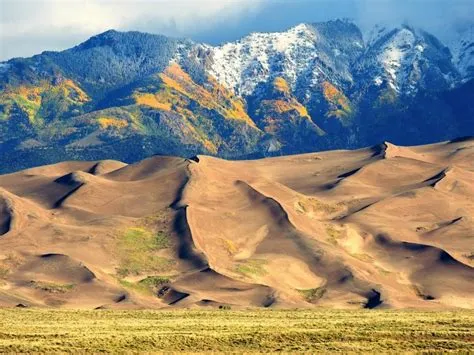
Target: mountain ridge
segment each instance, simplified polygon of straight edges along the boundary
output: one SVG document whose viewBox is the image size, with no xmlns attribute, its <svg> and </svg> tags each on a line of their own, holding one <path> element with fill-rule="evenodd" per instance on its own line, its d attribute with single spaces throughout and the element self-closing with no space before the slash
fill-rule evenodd
<svg viewBox="0 0 474 355">
<path fill-rule="evenodd" d="M 43 148 L 44 163 L 67 159 L 107 158 L 111 156 L 132 162 L 154 153 L 181 155 L 208 154 L 229 158 L 300 153 L 318 150 L 360 147 L 388 139 L 401 144 L 420 144 L 473 134 L 471 77 L 461 75 L 454 63 L 450 51 L 433 36 L 407 26 L 378 30 L 373 39 L 365 41 L 359 28 L 346 19 L 310 24 L 301 24 L 278 33 L 252 33 L 238 41 L 216 46 L 135 31 L 125 32 L 110 30 L 92 37 L 79 45 L 61 52 L 46 52 L 30 58 L 16 58 L 0 64 L 0 147 L 4 153 L 3 166 L 15 155 L 38 155 Z M 21 167 L 35 165 L 27 159 Z M 55 151 L 65 155 L 55 157 Z"/>
</svg>

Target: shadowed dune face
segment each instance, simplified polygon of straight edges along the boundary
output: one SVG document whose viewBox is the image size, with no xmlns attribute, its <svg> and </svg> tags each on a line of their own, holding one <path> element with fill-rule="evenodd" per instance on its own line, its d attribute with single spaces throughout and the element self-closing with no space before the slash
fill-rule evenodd
<svg viewBox="0 0 474 355">
<path fill-rule="evenodd" d="M 324 306 L 344 308 L 474 307 L 474 142 L 470 139 L 417 147 L 399 147 L 388 143 L 356 151 L 335 151 L 250 161 L 229 161 L 203 156 L 191 160 L 169 157 L 153 157 L 132 165 L 114 161 L 61 163 L 0 176 L 0 306 L 24 305 L 46 307 L 91 308 L 229 307 L 307 307 Z"/>
<path fill-rule="evenodd" d="M 0 197 L 0 236 L 1 236 L 9 232 L 11 227 L 13 217 L 12 214 L 12 209 L 11 202 L 5 197 Z"/>
</svg>

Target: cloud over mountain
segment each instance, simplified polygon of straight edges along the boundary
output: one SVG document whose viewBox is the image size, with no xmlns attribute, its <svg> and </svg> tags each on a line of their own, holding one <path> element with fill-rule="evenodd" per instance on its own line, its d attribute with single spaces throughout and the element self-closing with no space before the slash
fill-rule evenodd
<svg viewBox="0 0 474 355">
<path fill-rule="evenodd" d="M 30 55 L 45 49 L 62 49 L 88 37 L 92 35 L 112 28 L 126 30 L 140 30 L 177 36 L 188 36 L 192 33 L 208 30 L 224 23 L 239 21 L 240 17 L 258 9 L 264 1 L 260 0 L 240 0 L 236 1 L 208 0 L 193 1 L 189 0 L 141 0 L 137 1 L 127 0 L 114 1 L 102 0 L 6 0 L 1 3 L 1 38 L 0 59 L 6 59 L 15 56 L 23 56 Z"/>
<path fill-rule="evenodd" d="M 310 23 L 344 17 L 353 19 L 363 29 L 367 29 L 378 23 L 393 25 L 405 22 L 417 27 L 421 27 L 435 34 L 444 42 L 449 42 L 457 29 L 473 22 L 470 14 L 474 13 L 474 2 L 462 0 L 306 0 L 107 0 L 3 0 L 0 4 L 0 61 L 17 56 L 29 56 L 46 49 L 53 50 L 64 49 L 86 39 L 92 35 L 112 28 L 119 30 L 137 30 L 180 37 L 189 37 L 195 40 L 216 44 L 225 41 L 233 41 L 253 31 L 281 31 L 303 22 Z"/>
</svg>

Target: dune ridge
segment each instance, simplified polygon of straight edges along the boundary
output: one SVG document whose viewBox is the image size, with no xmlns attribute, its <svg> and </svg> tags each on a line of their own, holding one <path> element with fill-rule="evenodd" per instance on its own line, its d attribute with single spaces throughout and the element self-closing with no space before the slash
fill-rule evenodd
<svg viewBox="0 0 474 355">
<path fill-rule="evenodd" d="M 424 146 L 401 147 L 388 143 L 353 151 L 332 151 L 248 161 L 229 161 L 201 155 L 190 159 L 156 156 L 128 165 L 117 161 L 65 162 L 0 176 L 0 306 L 83 308 L 269 307 L 278 308 L 332 307 L 341 308 L 474 308 L 474 139 L 463 139 Z"/>
</svg>

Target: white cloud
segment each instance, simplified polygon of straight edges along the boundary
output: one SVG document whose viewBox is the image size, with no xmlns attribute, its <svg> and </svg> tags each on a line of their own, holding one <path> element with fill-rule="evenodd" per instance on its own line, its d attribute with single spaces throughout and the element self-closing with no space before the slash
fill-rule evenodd
<svg viewBox="0 0 474 355">
<path fill-rule="evenodd" d="M 1 27 L 0 36 L 1 45 L 0 50 L 0 59 L 4 59 L 14 56 L 32 55 L 46 49 L 59 49 L 76 44 L 79 38 L 83 39 L 109 29 L 128 30 L 139 30 L 178 36 L 190 36 L 196 31 L 207 31 L 218 26 L 223 23 L 237 21 L 248 14 L 259 10 L 265 0 L 0 0 L 0 23 Z"/>
<path fill-rule="evenodd" d="M 357 0 L 356 4 L 357 12 L 355 16 L 360 26 L 365 30 L 369 30 L 374 24 L 379 23 L 395 26 L 405 23 L 424 29 L 434 34 L 443 41 L 449 41 L 451 36 L 455 35 L 453 28 L 464 24 L 473 22 L 474 5 L 474 1 L 470 0 Z"/>
<path fill-rule="evenodd" d="M 59 50 L 73 46 L 93 35 L 113 28 L 119 30 L 135 30 L 181 37 L 189 37 L 207 41 L 233 40 L 252 31 L 270 31 L 281 30 L 302 22 L 324 21 L 338 17 L 352 17 L 364 30 L 368 30 L 376 23 L 399 25 L 404 22 L 423 28 L 433 33 L 444 41 L 450 41 L 453 26 L 461 27 L 473 21 L 474 0 L 0 0 L 0 60 L 16 56 L 29 56 L 45 50 Z"/>
</svg>

